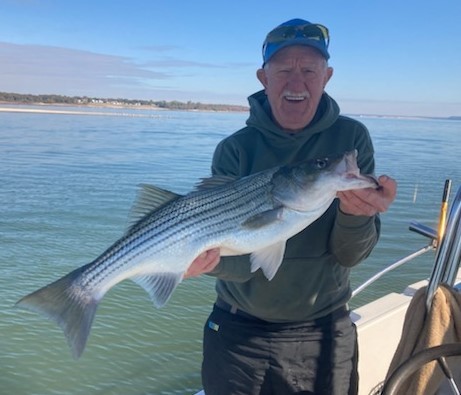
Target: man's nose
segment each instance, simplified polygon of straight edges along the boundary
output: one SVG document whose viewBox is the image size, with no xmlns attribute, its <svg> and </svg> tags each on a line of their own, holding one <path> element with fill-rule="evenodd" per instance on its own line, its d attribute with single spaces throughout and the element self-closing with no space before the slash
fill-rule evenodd
<svg viewBox="0 0 461 395">
<path fill-rule="evenodd" d="M 303 73 L 302 74 L 301 70 L 298 70 L 294 69 L 290 74 L 288 80 L 290 84 L 291 85 L 296 86 L 300 85 L 304 85 L 305 79 Z"/>
</svg>

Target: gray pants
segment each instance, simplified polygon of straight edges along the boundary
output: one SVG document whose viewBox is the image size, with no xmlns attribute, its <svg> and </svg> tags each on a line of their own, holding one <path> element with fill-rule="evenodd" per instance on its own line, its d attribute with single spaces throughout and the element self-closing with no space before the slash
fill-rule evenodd
<svg viewBox="0 0 461 395">
<path fill-rule="evenodd" d="M 320 395 L 356 395 L 358 391 L 357 358 L 357 338 L 356 329 L 345 308 L 326 317 L 310 322 L 287 324 L 270 323 L 246 316 L 231 313 L 215 306 L 205 326 L 204 334 L 202 374 L 202 382 L 206 395 L 287 395 L 291 394 Z"/>
</svg>

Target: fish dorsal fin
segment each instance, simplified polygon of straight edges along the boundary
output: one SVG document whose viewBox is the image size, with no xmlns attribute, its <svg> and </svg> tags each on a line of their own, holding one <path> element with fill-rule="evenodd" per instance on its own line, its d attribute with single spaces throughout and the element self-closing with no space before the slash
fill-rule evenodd
<svg viewBox="0 0 461 395">
<path fill-rule="evenodd" d="M 159 273 L 151 275 L 139 276 L 132 277 L 131 279 L 143 288 L 144 288 L 149 295 L 155 306 L 159 308 L 165 305 L 180 282 L 181 282 L 183 275 L 182 273 L 174 273 L 168 272 L 166 273 Z"/>
<path fill-rule="evenodd" d="M 233 182 L 238 179 L 238 177 L 232 176 L 218 175 L 217 175 L 210 177 L 206 178 L 202 178 L 195 186 L 196 191 L 197 190 L 204 190 L 211 189 L 223 186 Z"/>
<path fill-rule="evenodd" d="M 143 217 L 149 213 L 174 200 L 182 196 L 170 191 L 148 184 L 140 184 L 140 188 L 137 195 L 136 199 L 130 212 L 128 224 L 128 230 Z"/>
<path fill-rule="evenodd" d="M 260 268 L 263 272 L 265 276 L 268 280 L 272 280 L 279 268 L 282 262 L 284 256 L 286 241 L 284 240 L 277 243 L 258 251 L 253 252 L 250 257 L 251 267 L 251 272 L 254 272 Z"/>
</svg>

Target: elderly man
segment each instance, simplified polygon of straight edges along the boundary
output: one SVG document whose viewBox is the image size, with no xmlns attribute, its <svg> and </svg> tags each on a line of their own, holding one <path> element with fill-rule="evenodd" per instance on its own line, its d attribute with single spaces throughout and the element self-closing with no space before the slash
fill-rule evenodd
<svg viewBox="0 0 461 395">
<path fill-rule="evenodd" d="M 203 386 L 207 395 L 306 394 L 357 394 L 357 339 L 355 327 L 350 318 L 347 306 L 350 297 L 349 270 L 368 256 L 377 242 L 380 228 L 379 212 L 384 212 L 395 198 L 397 184 L 390 177 L 382 176 L 378 178 L 382 188 L 342 192 L 322 217 L 288 241 L 283 263 L 271 282 L 259 270 L 252 274 L 248 256 L 220 258 L 218 250 L 211 250 L 196 259 L 189 269 L 188 277 L 206 273 L 216 277 L 217 300 L 204 330 L 204 356 L 202 370 Z M 334 71 L 328 64 L 329 33 L 326 27 L 300 19 L 295 19 L 284 23 L 268 33 L 263 45 L 263 67 L 257 71 L 257 77 L 265 89 L 249 97 L 250 113 L 247 126 L 225 139 L 217 146 L 213 159 L 212 170 L 214 174 L 244 176 L 272 167 L 292 163 L 309 158 L 318 158 L 356 149 L 358 153 L 358 165 L 364 173 L 374 173 L 374 151 L 368 131 L 361 123 L 340 115 L 338 104 L 323 91 Z"/>
</svg>

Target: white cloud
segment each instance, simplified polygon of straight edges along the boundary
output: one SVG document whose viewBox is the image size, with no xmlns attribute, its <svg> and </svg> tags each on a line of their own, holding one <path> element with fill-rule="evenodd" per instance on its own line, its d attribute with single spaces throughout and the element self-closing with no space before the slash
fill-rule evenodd
<svg viewBox="0 0 461 395">
<path fill-rule="evenodd" d="M 209 102 L 240 104 L 250 92 L 244 92 L 240 95 L 228 88 L 230 72 L 248 68 L 249 63 L 239 63 L 222 65 L 215 63 L 199 62 L 164 56 L 160 59 L 136 61 L 132 58 L 53 46 L 0 42 L 0 91 L 19 93 L 42 94 L 59 94 L 73 96 L 83 96 L 167 100 L 187 100 Z M 169 45 L 141 48 L 157 55 L 175 49 Z M 226 78 L 221 78 L 221 72 L 208 72 L 213 70 L 226 69 Z"/>
<path fill-rule="evenodd" d="M 145 85 L 150 89 L 146 82 L 172 79 L 171 75 L 163 71 L 153 71 L 142 65 L 136 64 L 132 59 L 124 57 L 58 47 L 39 45 L 24 45 L 0 42 L 0 55 L 2 59 L 0 63 L 0 90 L 21 93 L 54 93 L 74 95 L 83 94 L 91 95 L 116 92 L 122 87 L 125 91 L 130 87 L 141 88 Z"/>
</svg>

